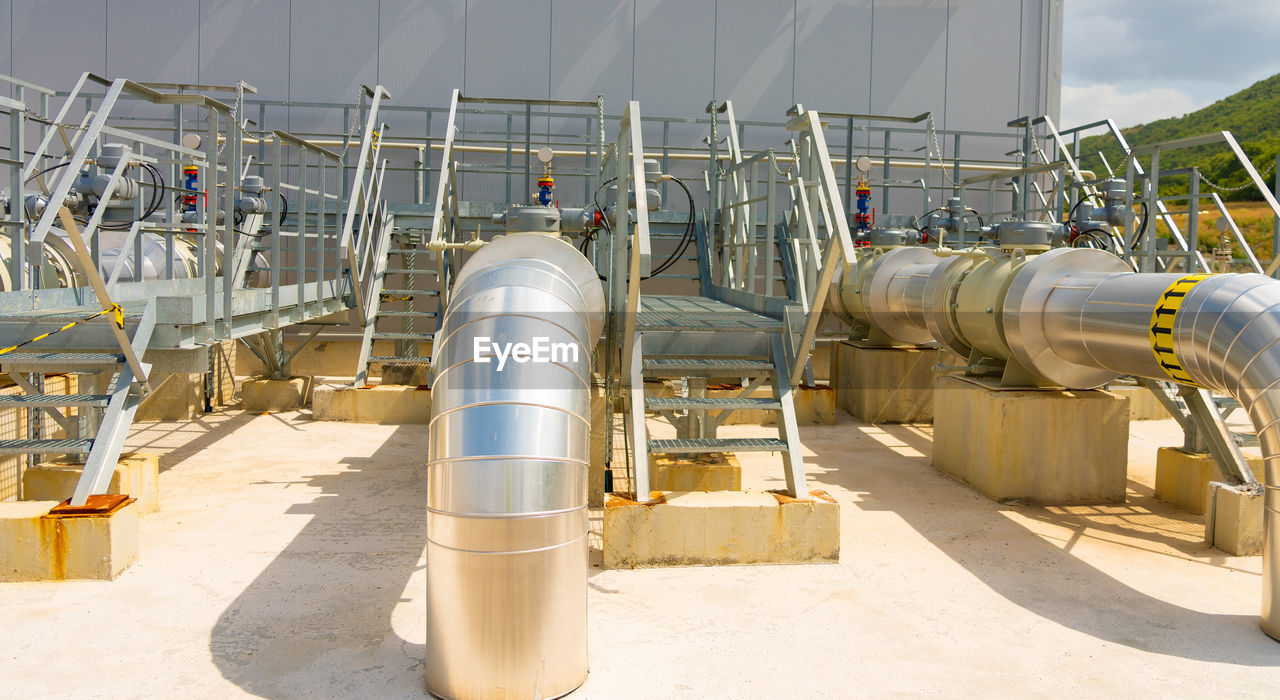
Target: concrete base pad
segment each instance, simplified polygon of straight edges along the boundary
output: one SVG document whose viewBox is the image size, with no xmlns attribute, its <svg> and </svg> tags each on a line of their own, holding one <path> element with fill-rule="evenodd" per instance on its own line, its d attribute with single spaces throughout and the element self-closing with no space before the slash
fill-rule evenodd
<svg viewBox="0 0 1280 700">
<path fill-rule="evenodd" d="M 134 418 L 135 422 L 170 421 L 179 421 L 192 420 L 203 411 L 204 401 L 204 393 L 203 374 L 170 373 L 157 383 L 155 378 L 151 378 L 153 389 L 140 403 Z"/>
<path fill-rule="evenodd" d="M 963 481 L 993 500 L 1048 505 L 1080 505 L 1124 502 L 1126 493 L 1128 426 L 1128 400 L 1103 391 L 1001 390 L 964 377 L 939 376 L 935 393 L 933 466 Z"/>
<path fill-rule="evenodd" d="M 1188 452 L 1179 447 L 1162 447 L 1157 450 L 1155 488 L 1156 497 L 1197 514 L 1206 514 L 1210 489 L 1208 484 L 1212 481 L 1221 481 L 1223 476 L 1214 458 L 1209 454 Z M 1247 456 L 1248 462 L 1258 480 L 1263 480 L 1265 464 L 1260 456 Z"/>
<path fill-rule="evenodd" d="M 431 369 L 429 365 L 415 364 L 388 364 L 382 366 L 381 385 L 402 385 L 413 386 L 426 385 L 430 383 Z"/>
<path fill-rule="evenodd" d="M 272 412 L 296 410 L 307 405 L 311 397 L 311 377 L 296 376 L 288 379 L 270 379 L 258 378 L 247 380 L 242 384 L 241 395 L 244 410 L 251 412 Z"/>
<path fill-rule="evenodd" d="M 1211 531 L 1207 532 L 1206 540 L 1212 545 L 1232 555 L 1241 556 L 1260 555 L 1263 549 L 1264 496 L 1261 491 L 1254 493 L 1241 491 L 1230 487 L 1220 487 L 1212 490 L 1210 508 L 1212 515 Z"/>
<path fill-rule="evenodd" d="M 1207 539 L 1211 544 L 1233 555 L 1257 555 L 1262 551 L 1263 509 L 1262 496 L 1225 487 L 1212 488 L 1209 483 L 1221 481 L 1223 477 L 1214 458 L 1207 454 L 1187 452 L 1179 447 L 1163 447 L 1157 451 L 1155 489 L 1157 498 L 1198 514 L 1213 512 L 1212 523 L 1206 523 Z M 1259 481 L 1265 481 L 1265 464 L 1261 457 L 1249 456 L 1248 461 Z"/>
<path fill-rule="evenodd" d="M 1108 392 L 1121 396 L 1127 397 L 1129 401 L 1131 421 L 1148 420 L 1160 420 L 1170 418 L 1170 414 L 1153 394 L 1150 390 L 1144 387 L 1130 384 L 1113 384 L 1106 387 Z"/>
<path fill-rule="evenodd" d="M 652 489 L 658 491 L 681 492 L 708 491 L 741 491 L 742 468 L 736 457 L 729 453 L 707 453 L 709 454 L 679 456 L 662 454 L 650 456 L 649 470 Z"/>
<path fill-rule="evenodd" d="M 121 455 L 115 472 L 105 493 L 127 495 L 137 500 L 136 508 L 140 516 L 159 510 L 158 481 L 158 456 L 154 454 L 128 453 Z M 71 497 L 83 471 L 83 464 L 61 461 L 55 461 L 40 464 L 25 471 L 23 475 L 23 492 L 25 500 L 48 501 L 63 501 Z"/>
<path fill-rule="evenodd" d="M 837 406 L 862 420 L 873 423 L 930 423 L 934 416 L 934 365 L 939 362 L 938 349 L 911 347 L 875 347 L 847 341 L 836 345 L 835 380 Z M 960 359 L 946 352 L 946 364 L 957 364 Z"/>
<path fill-rule="evenodd" d="M 132 499 L 96 496 L 92 499 L 113 498 L 121 501 L 105 512 L 85 515 L 57 515 L 49 512 L 60 504 L 53 501 L 0 502 L 0 581 L 31 581 L 77 579 L 111 580 L 139 558 L 139 516 L 136 504 Z"/>
<path fill-rule="evenodd" d="M 606 497 L 603 530 L 603 555 L 605 568 L 838 562 L 839 555 L 839 508 L 834 499 L 822 491 L 811 491 L 811 499 L 799 500 L 771 492 L 653 492 L 654 500 L 643 504 L 612 493 Z"/>
<path fill-rule="evenodd" d="M 376 385 L 358 388 L 344 387 L 318 387 L 313 394 L 313 418 L 317 420 L 386 424 L 427 424 L 431 417 L 431 392 L 424 386 Z"/>
</svg>

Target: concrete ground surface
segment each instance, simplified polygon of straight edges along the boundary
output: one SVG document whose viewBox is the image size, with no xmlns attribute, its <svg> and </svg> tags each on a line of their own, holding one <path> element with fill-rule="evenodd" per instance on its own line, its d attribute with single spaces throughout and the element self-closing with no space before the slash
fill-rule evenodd
<svg viewBox="0 0 1280 700">
<path fill-rule="evenodd" d="M 1122 506 L 1045 508 L 995 504 L 930 467 L 930 427 L 866 425 L 842 414 L 837 425 L 802 427 L 812 487 L 827 489 L 841 504 L 842 553 L 839 565 L 590 571 L 590 678 L 574 697 L 840 697 L 898 695 L 1275 697 L 1280 687 L 1280 645 L 1258 630 L 1260 558 L 1232 558 L 1201 544 L 1203 518 L 1173 510 L 1151 496 L 1156 448 L 1182 442 L 1173 421 L 1134 423 L 1128 503 Z M 188 422 L 136 425 L 127 448 L 161 453 L 161 511 L 142 519 L 142 559 L 116 581 L 0 585 L 6 642 L 0 648 L 0 697 L 424 697 L 425 427 L 314 422 L 307 411 L 266 415 L 227 411 Z M 777 489 L 782 483 L 781 462 L 767 455 L 744 455 L 744 487 Z M 731 426 L 722 434 L 759 434 L 759 427 Z"/>
</svg>

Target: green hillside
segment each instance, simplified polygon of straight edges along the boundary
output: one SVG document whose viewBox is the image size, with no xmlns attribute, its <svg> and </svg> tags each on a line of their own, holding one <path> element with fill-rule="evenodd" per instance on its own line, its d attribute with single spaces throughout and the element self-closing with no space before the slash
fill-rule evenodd
<svg viewBox="0 0 1280 700">
<path fill-rule="evenodd" d="M 1220 130 L 1231 131 L 1269 185 L 1274 182 L 1274 174 L 1270 174 L 1280 149 L 1280 74 L 1258 82 L 1243 90 L 1196 111 L 1180 117 L 1164 119 L 1121 130 L 1131 145 L 1158 142 Z M 1224 145 L 1217 145 L 1162 154 L 1162 169 L 1195 166 L 1209 180 L 1224 187 L 1240 186 L 1248 180 L 1244 171 Z M 1106 170 L 1097 154 L 1100 149 L 1113 169 L 1118 168 L 1123 159 L 1110 134 L 1085 138 L 1081 143 L 1082 167 L 1105 174 Z M 1236 192 L 1220 191 L 1224 199 L 1241 201 L 1262 199 L 1254 188 Z M 1169 181 L 1162 180 L 1161 194 L 1174 194 L 1186 191 L 1186 176 Z"/>
</svg>

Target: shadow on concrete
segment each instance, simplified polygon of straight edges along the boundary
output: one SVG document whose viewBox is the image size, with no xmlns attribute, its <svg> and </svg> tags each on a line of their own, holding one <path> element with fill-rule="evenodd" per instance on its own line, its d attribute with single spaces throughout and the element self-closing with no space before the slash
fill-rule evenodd
<svg viewBox="0 0 1280 700">
<path fill-rule="evenodd" d="M 160 472 L 167 471 L 226 437 L 254 419 L 254 415 L 235 409 L 223 408 L 200 416 L 188 421 L 142 422 L 133 424 L 124 451 L 157 454 Z"/>
<path fill-rule="evenodd" d="M 396 611 L 412 578 L 420 578 L 426 541 L 426 431 L 423 426 L 405 425 L 396 430 L 370 456 L 344 459 L 347 471 L 310 477 L 306 483 L 323 491 L 321 495 L 306 494 L 281 514 L 310 516 L 300 532 L 221 614 L 209 640 L 213 659 L 223 676 L 246 692 L 265 697 L 425 697 L 425 646 L 402 638 L 393 627 L 393 612 L 401 629 L 425 630 L 425 609 L 419 596 L 410 608 Z"/>
<path fill-rule="evenodd" d="M 850 445 L 812 448 L 819 463 L 845 465 L 814 476 L 817 480 L 841 486 L 859 495 L 861 510 L 894 512 L 949 557 L 1006 599 L 1055 623 L 1102 640 L 1158 654 L 1211 662 L 1260 666 L 1280 666 L 1280 645 L 1260 631 L 1258 615 L 1211 614 L 1185 608 L 1145 594 L 1074 556 L 1070 550 L 1044 538 L 1000 512 L 1013 510 L 1025 516 L 1079 530 L 1088 527 L 1156 541 L 1194 557 L 1221 562 L 1227 558 L 1221 552 L 1149 526 L 1138 528 L 1113 514 L 1081 514 L 1030 506 L 1011 506 L 992 502 L 932 468 L 929 437 L 904 426 L 875 426 L 891 437 L 922 454 L 908 457 L 866 434 L 852 429 Z M 942 479 L 954 483 L 955 497 L 921 499 L 918 484 L 923 479 Z M 876 467 L 862 467 L 873 460 L 851 460 L 851 452 L 893 454 L 896 460 L 874 460 Z M 1149 511 L 1149 497 L 1131 493 L 1139 501 L 1115 508 Z"/>
</svg>

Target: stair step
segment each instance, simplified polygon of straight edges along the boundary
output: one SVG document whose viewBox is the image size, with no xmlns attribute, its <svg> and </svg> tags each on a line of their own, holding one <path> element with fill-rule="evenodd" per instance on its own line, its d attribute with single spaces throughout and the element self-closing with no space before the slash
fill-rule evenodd
<svg viewBox="0 0 1280 700">
<path fill-rule="evenodd" d="M 88 454 L 94 442 L 89 439 L 9 439 L 0 441 L 0 454 Z"/>
<path fill-rule="evenodd" d="M 393 248 L 388 250 L 388 254 L 428 254 L 430 251 L 425 248 Z"/>
<path fill-rule="evenodd" d="M 439 291 L 435 290 L 416 290 L 394 289 L 383 289 L 380 293 L 389 295 L 400 296 L 430 297 L 439 296 Z"/>
<path fill-rule="evenodd" d="M 430 365 L 430 358 L 426 357 L 410 356 L 375 356 L 369 358 L 369 364 L 413 364 Z"/>
<path fill-rule="evenodd" d="M 738 409 L 781 410 L 781 403 L 773 398 L 746 398 L 728 397 L 718 398 L 696 397 L 648 397 L 645 402 L 647 408 L 667 410 L 679 410 L 698 409 L 715 410 Z"/>
<path fill-rule="evenodd" d="M 437 316 L 437 312 L 431 311 L 395 310 L 384 310 L 380 309 L 378 312 L 378 317 L 412 317 L 433 318 Z"/>
<path fill-rule="evenodd" d="M 105 368 L 123 364 L 124 360 L 123 354 L 113 353 L 50 352 L 52 353 L 12 353 L 0 356 L 0 365 L 7 371 L 13 371 L 22 368 L 33 368 L 57 371 L 71 367 L 79 369 L 86 368 Z"/>
<path fill-rule="evenodd" d="M 407 274 L 438 275 L 438 270 L 420 269 L 392 268 L 388 268 L 383 272 L 386 274 Z"/>
<path fill-rule="evenodd" d="M 643 369 L 646 376 L 661 377 L 719 376 L 738 377 L 766 375 L 774 373 L 774 366 L 771 362 L 760 360 L 700 358 L 648 358 L 643 360 Z"/>
<path fill-rule="evenodd" d="M 788 448 L 785 442 L 775 438 L 696 438 L 692 439 L 659 439 L 647 441 L 650 453 L 697 453 L 720 452 L 767 452 L 784 451 Z"/>
<path fill-rule="evenodd" d="M 411 340 L 428 341 L 433 339 L 435 333 L 388 332 L 376 331 L 371 335 L 375 339 L 402 340 Z"/>
<path fill-rule="evenodd" d="M 20 395 L 0 396 L 0 408 L 13 407 L 31 408 L 46 407 L 106 407 L 111 397 L 107 395 L 87 395 Z"/>
</svg>

